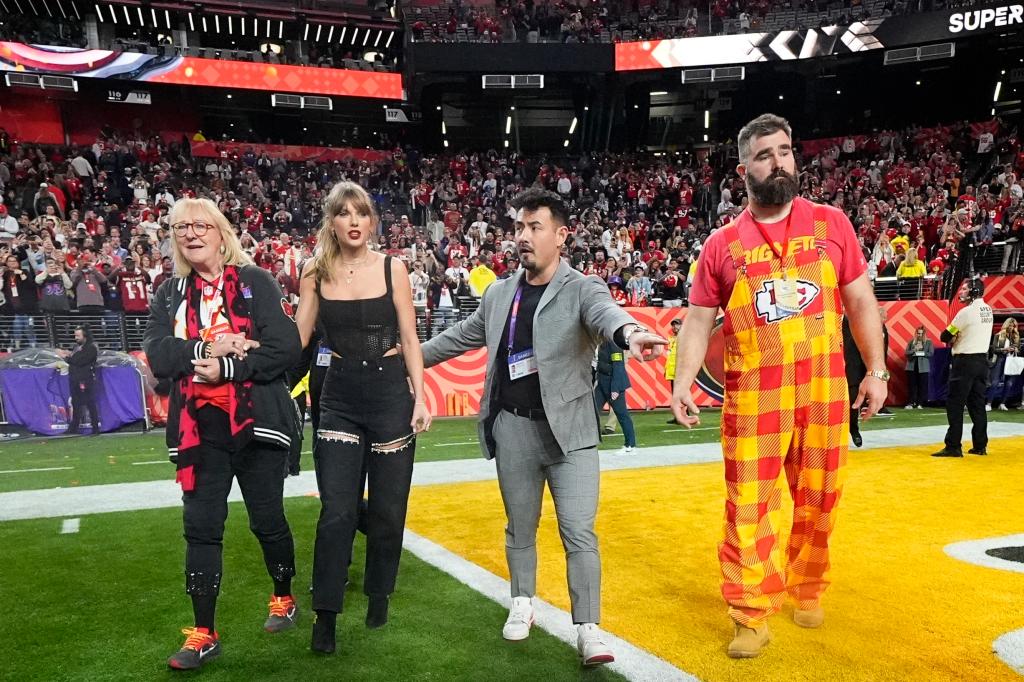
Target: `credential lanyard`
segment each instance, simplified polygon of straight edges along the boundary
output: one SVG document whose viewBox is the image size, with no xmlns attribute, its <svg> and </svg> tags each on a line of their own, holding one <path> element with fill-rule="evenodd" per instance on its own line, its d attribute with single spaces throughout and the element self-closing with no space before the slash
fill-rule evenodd
<svg viewBox="0 0 1024 682">
<path fill-rule="evenodd" d="M 214 327 L 223 310 L 223 298 L 222 293 L 224 282 L 224 273 L 222 272 L 218 279 L 215 290 L 212 295 L 208 297 L 206 293 L 207 288 L 214 289 L 213 285 L 200 278 L 203 287 L 202 294 L 202 307 L 205 308 L 210 319 L 208 327 Z M 214 309 L 212 304 L 219 299 L 221 301 L 221 305 Z"/>
<path fill-rule="evenodd" d="M 771 239 L 763 225 L 754 218 L 751 211 L 750 216 L 751 220 L 758 230 L 775 256 L 779 258 L 782 272 L 782 278 L 786 280 L 786 273 L 785 260 L 788 253 L 790 238 L 791 223 L 793 211 L 795 207 L 791 207 L 787 220 L 781 250 L 777 249 L 773 240 Z"/>
<path fill-rule="evenodd" d="M 511 315 L 509 324 L 508 341 L 508 350 L 510 355 L 513 348 L 516 327 L 519 308 L 523 292 L 523 287 L 521 283 L 517 288 L 511 310 Z"/>
</svg>

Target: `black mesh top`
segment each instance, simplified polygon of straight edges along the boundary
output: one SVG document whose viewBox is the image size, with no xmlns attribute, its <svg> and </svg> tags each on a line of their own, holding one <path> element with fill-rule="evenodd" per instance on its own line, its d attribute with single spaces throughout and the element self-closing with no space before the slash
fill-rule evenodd
<svg viewBox="0 0 1024 682">
<path fill-rule="evenodd" d="M 319 303 L 319 322 L 325 333 L 327 341 L 332 351 L 343 358 L 361 360 L 375 360 L 396 347 L 399 341 L 398 321 L 392 297 L 391 257 L 387 256 L 384 261 L 386 289 L 385 295 L 369 299 L 341 300 L 325 298 L 321 293 L 319 279 L 316 286 Z"/>
</svg>

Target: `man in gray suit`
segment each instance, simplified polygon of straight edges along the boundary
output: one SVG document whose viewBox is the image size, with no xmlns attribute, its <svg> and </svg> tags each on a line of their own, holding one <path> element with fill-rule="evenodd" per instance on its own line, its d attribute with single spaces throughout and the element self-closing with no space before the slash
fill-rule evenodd
<svg viewBox="0 0 1024 682">
<path fill-rule="evenodd" d="M 597 665 L 615 660 L 596 625 L 600 620 L 600 562 L 594 529 L 599 489 L 598 420 L 593 401 L 590 366 L 596 346 L 608 338 L 640 360 L 656 358 L 667 341 L 640 326 L 613 301 L 606 285 L 598 277 L 585 277 L 560 259 L 560 251 L 568 235 L 568 210 L 558 194 L 532 188 L 516 196 L 515 238 L 523 269 L 509 278 L 491 284 L 473 315 L 422 346 L 425 363 L 429 367 L 485 345 L 489 352 L 479 418 L 480 441 L 486 458 L 496 459 L 498 479 L 507 518 L 506 553 L 511 579 L 512 608 L 502 632 L 505 640 L 525 640 L 534 619 L 532 602 L 536 579 L 536 536 L 545 481 L 550 488 L 566 557 L 573 622 L 578 625 L 577 646 L 584 665 Z"/>
</svg>

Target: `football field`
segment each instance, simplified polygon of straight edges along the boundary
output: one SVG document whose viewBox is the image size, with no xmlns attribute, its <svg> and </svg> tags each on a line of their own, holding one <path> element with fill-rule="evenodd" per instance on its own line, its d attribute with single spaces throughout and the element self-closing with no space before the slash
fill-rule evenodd
<svg viewBox="0 0 1024 682">
<path fill-rule="evenodd" d="M 597 526 L 602 549 L 604 623 L 619 659 L 613 667 L 581 671 L 571 636 L 564 562 L 549 497 L 541 523 L 538 624 L 529 640 L 511 645 L 500 638 L 508 587 L 503 551 L 503 514 L 491 463 L 480 459 L 473 419 L 441 419 L 419 442 L 405 553 L 387 627 L 371 632 L 363 626 L 362 537 L 358 535 L 345 613 L 339 619 L 339 653 L 331 658 L 315 658 L 308 650 L 311 616 L 307 592 L 318 503 L 309 453 L 303 456 L 303 475 L 288 479 L 286 509 L 295 536 L 298 571 L 294 589 L 302 612 L 298 629 L 274 635 L 261 631 L 270 585 L 240 502 L 232 502 L 225 538 L 225 573 L 217 615 L 225 654 L 192 677 L 257 680 L 300 677 L 372 680 L 592 680 L 615 679 L 791 680 L 1020 680 L 1012 655 L 1024 639 L 1024 564 L 994 560 L 971 543 L 987 543 L 995 549 L 1024 544 L 1024 524 L 1018 520 L 1024 452 L 1024 412 L 992 413 L 990 457 L 938 461 L 927 456 L 940 443 L 945 414 L 939 410 L 903 411 L 865 425 L 865 450 L 851 449 L 850 475 L 834 540 L 834 585 L 826 600 L 827 624 L 819 631 L 798 630 L 785 612 L 771 622 L 776 639 L 759 660 L 734 662 L 723 653 L 730 633 L 719 591 L 715 544 L 720 533 L 723 491 L 716 410 L 703 413 L 700 431 L 667 424 L 667 412 L 634 413 L 641 447 L 632 455 L 619 454 L 621 435 L 607 436 L 602 446 L 602 502 Z M 0 531 L 8 612 L 0 628 L 8 644 L 0 680 L 149 680 L 176 677 L 163 662 L 182 642 L 179 629 L 192 623 L 189 602 L 183 591 L 180 499 L 159 433 L 0 442 Z"/>
</svg>

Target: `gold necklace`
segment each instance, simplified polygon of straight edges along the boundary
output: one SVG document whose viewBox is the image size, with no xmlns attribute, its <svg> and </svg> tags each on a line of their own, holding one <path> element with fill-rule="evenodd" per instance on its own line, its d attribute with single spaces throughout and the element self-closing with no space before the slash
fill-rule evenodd
<svg viewBox="0 0 1024 682">
<path fill-rule="evenodd" d="M 363 258 L 355 261 L 346 261 L 339 259 L 339 263 L 346 266 L 350 266 L 347 270 L 347 276 L 343 276 L 347 284 L 351 284 L 354 278 L 356 269 L 360 268 L 366 261 L 369 256 L 368 252 Z"/>
</svg>

